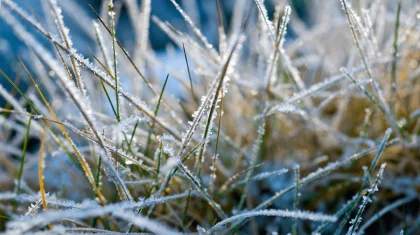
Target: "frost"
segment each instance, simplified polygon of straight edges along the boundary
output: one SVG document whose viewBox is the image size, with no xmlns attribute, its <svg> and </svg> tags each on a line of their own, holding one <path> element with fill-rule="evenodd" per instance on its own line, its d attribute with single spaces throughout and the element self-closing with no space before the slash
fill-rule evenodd
<svg viewBox="0 0 420 235">
<path fill-rule="evenodd" d="M 8 229 L 16 231 L 23 233 L 33 228 L 46 226 L 48 224 L 65 219 L 80 219 L 91 218 L 106 215 L 118 210 L 135 209 L 143 208 L 173 200 L 181 198 L 187 197 L 189 192 L 188 191 L 183 193 L 164 197 L 145 199 L 140 199 L 139 202 L 131 202 L 127 201 L 122 203 L 110 204 L 102 207 L 102 206 L 96 204 L 92 204 L 91 202 L 86 203 L 82 203 L 83 209 L 67 209 L 59 211 L 53 211 L 51 210 L 29 217 L 18 219 L 10 222 L 6 225 Z M 33 208 L 40 207 L 34 204 Z M 195 195 L 192 192 L 191 195 Z"/>
<path fill-rule="evenodd" d="M 15 198 L 16 194 L 11 192 L 4 192 L 0 193 L 0 201 L 7 200 L 9 200 Z"/>
<path fill-rule="evenodd" d="M 180 163 L 181 162 L 177 159 L 173 158 L 169 158 L 165 165 L 162 166 L 160 172 L 162 175 L 166 175 L 169 174 L 172 169 Z M 172 156 L 171 154 L 170 156 Z"/>
<path fill-rule="evenodd" d="M 261 16 L 263 19 L 268 28 L 270 34 L 270 38 L 271 36 L 272 40 L 275 40 L 275 36 L 273 23 L 270 21 L 268 15 L 266 7 L 265 7 L 263 2 L 260 1 L 262 0 L 255 0 L 255 2 L 261 14 Z"/>
<path fill-rule="evenodd" d="M 79 110 L 84 119 L 92 130 L 97 138 L 98 142 L 105 151 L 106 152 L 103 139 L 96 130 L 94 122 L 95 120 L 92 115 L 92 110 L 86 101 L 86 97 L 82 96 L 82 95 L 75 85 L 67 76 L 65 72 L 60 65 L 45 48 L 36 41 L 16 20 L 13 16 L 4 9 L 3 8 L 2 13 L 3 14 L 7 13 L 8 16 L 6 22 L 11 25 L 14 30 L 19 37 L 29 45 L 33 48 L 33 49 L 49 67 L 55 71 L 62 88 L 66 93 L 68 97 L 72 100 Z M 119 177 L 108 155 L 104 160 L 104 162 L 108 167 L 111 171 L 113 176 L 117 179 L 128 196 L 128 191 L 122 181 Z M 71 145 L 76 146 L 72 142 Z"/>
<path fill-rule="evenodd" d="M 97 37 L 98 43 L 104 57 L 107 68 L 112 68 L 112 64 L 110 56 L 110 52 L 107 46 L 106 45 L 104 38 L 98 23 L 95 21 L 92 22 L 96 37 Z"/>
<path fill-rule="evenodd" d="M 120 218 L 134 224 L 139 227 L 142 228 L 146 229 L 156 234 L 166 234 L 170 235 L 175 234 L 180 234 L 180 233 L 156 221 L 155 221 L 143 216 L 137 215 L 130 211 L 125 211 L 120 210 L 113 212 L 112 215 Z"/>
<path fill-rule="evenodd" d="M 193 16 L 197 0 L 170 0 L 173 10 L 177 10 L 185 21 L 186 30 L 152 16 L 152 0 L 102 1 L 101 16 L 109 28 L 79 12 L 81 6 L 67 1 L 47 0 L 41 20 L 29 14 L 11 0 L 1 0 L 0 15 L 26 47 L 22 57 L 39 85 L 29 86 L 21 95 L 0 85 L 0 95 L 12 106 L 0 109 L 0 149 L 4 150 L 6 171 L 0 170 L 0 175 L 10 182 L 17 182 L 9 167 L 18 165 L 21 148 L 30 114 L 35 120 L 28 133 L 31 139 L 39 137 L 44 126 L 48 128 L 48 154 L 61 156 L 50 161 L 64 160 L 65 166 L 47 163 L 45 178 L 46 185 L 55 189 L 57 185 L 49 184 L 51 174 L 62 173 L 53 181 L 75 181 L 73 191 L 60 190 L 42 202 L 49 210 L 41 210 L 41 197 L 28 186 L 21 186 L 23 194 L 0 193 L 1 206 L 11 218 L 6 224 L 6 234 L 47 233 L 128 233 L 134 225 L 135 231 L 166 234 L 195 231 L 199 234 L 214 234 L 253 230 L 244 227 L 253 216 L 278 216 L 261 224 L 261 219 L 255 220 L 260 231 L 268 234 L 283 230 L 283 224 L 289 225 L 292 234 L 302 234 L 319 224 L 301 219 L 323 221 L 313 234 L 334 230 L 338 219 L 341 228 L 336 230 L 337 234 L 351 226 L 350 234 L 361 234 L 386 213 L 401 209 L 396 207 L 412 204 L 418 194 L 419 177 L 404 177 L 391 174 L 411 161 L 412 152 L 417 146 L 419 108 L 411 96 L 418 91 L 414 84 L 420 71 L 410 49 L 418 41 L 416 15 L 418 9 L 404 2 L 402 13 L 401 39 L 397 41 L 401 55 L 390 57 L 394 7 L 380 1 L 361 4 L 361 9 L 351 9 L 348 0 L 341 0 L 347 14 L 333 14 L 340 1 L 326 7 L 320 2 L 309 3 L 319 14 L 309 11 L 313 23 L 309 27 L 297 17 L 290 21 L 292 10 L 286 1 L 253 0 L 219 1 L 222 5 L 210 0 L 200 2 L 200 10 L 205 9 L 206 15 L 216 17 L 217 11 L 233 12 L 226 21 L 224 13 L 217 20 L 203 24 Z M 334 216 L 303 211 L 307 205 L 298 201 L 305 192 L 325 186 L 327 191 L 337 183 L 337 190 L 348 190 L 347 186 L 362 181 L 363 185 L 354 197 L 341 207 L 321 200 L 312 205 L 323 212 L 338 208 Z M 411 160 L 390 172 L 391 178 L 382 184 L 397 197 L 378 211 L 366 212 L 379 188 L 381 168 L 376 183 L 374 173 L 382 162 L 379 158 L 387 147 L 391 155 L 402 151 Z M 169 46 L 165 53 L 174 55 L 174 61 L 164 58 L 150 46 L 150 19 L 173 40 L 175 47 Z M 131 59 L 125 49 L 116 44 L 115 29 L 120 7 L 129 12 L 132 42 L 121 35 L 121 43 L 129 45 Z M 398 97 L 393 97 L 387 90 L 391 84 L 387 70 L 390 62 L 397 65 L 399 74 L 408 79 L 398 80 Z M 155 115 L 155 104 L 165 71 L 178 80 L 169 83 L 162 100 L 161 113 Z M 63 10 L 76 22 L 74 33 L 86 35 L 89 40 L 73 40 L 63 18 Z M 196 93 L 190 85 L 182 51 L 183 43 L 188 50 Z M 38 165 L 37 155 L 29 151 L 24 166 L 25 178 L 32 177 L 27 172 Z M 368 108 L 373 114 L 353 113 L 354 104 L 370 105 L 369 98 L 383 113 L 375 113 L 375 106 Z M 365 178 L 350 169 L 341 169 L 359 160 L 365 164 L 371 158 L 373 163 L 363 167 Z M 0 53 L 6 57 L 17 55 L 4 39 L 0 39 Z M 343 81 L 347 74 L 334 75 L 343 66 L 348 69 L 355 82 Z M 95 61 L 75 48 L 95 48 Z M 119 104 L 117 122 L 110 111 L 116 99 Z M 301 164 L 302 170 L 295 167 L 295 175 L 283 176 L 293 164 Z M 40 111 L 32 114 L 23 95 Z M 352 36 L 359 46 L 342 47 Z M 261 189 L 257 184 L 267 184 L 273 193 Z M 368 99 L 359 92 L 354 92 L 355 87 L 371 95 Z M 46 102 L 34 87 L 45 91 Z M 86 85 L 72 78 L 82 77 L 81 67 Z M 203 213 L 213 213 L 211 217 L 202 217 L 197 208 Z M 289 43 L 288 31 L 291 27 L 294 31 Z M 372 70 L 383 77 L 378 79 L 371 75 Z M 139 76 L 145 80 L 151 91 L 139 80 Z M 209 42 L 220 42 L 216 50 Z M 378 138 L 389 126 L 382 141 Z M 345 32 L 347 22 L 353 32 Z M 73 155 L 80 162 L 73 166 Z M 28 77 L 24 73 L 23 82 L 28 84 Z M 99 85 L 109 93 L 107 98 Z M 82 165 L 83 171 L 78 172 L 77 165 Z M 277 210 L 279 205 L 290 210 Z M 174 192 L 184 193 L 162 197 Z M 275 4 L 274 18 L 270 13 Z M 147 82 L 140 70 L 148 77 Z"/>
<path fill-rule="evenodd" d="M 279 170 L 270 172 L 263 172 L 254 176 L 249 179 L 249 182 L 254 181 L 258 181 L 266 179 L 270 177 L 282 175 L 288 172 L 288 169 L 283 169 Z M 234 184 L 232 184 L 231 188 L 235 188 L 241 185 L 243 185 L 248 181 L 244 180 L 241 180 Z"/>
<path fill-rule="evenodd" d="M 320 221 L 329 221 L 334 222 L 338 219 L 332 215 L 327 215 L 323 214 L 304 211 L 292 211 L 284 210 L 268 209 L 266 210 L 262 210 L 242 213 L 228 218 L 224 220 L 219 222 L 206 232 L 207 234 L 211 234 L 219 229 L 223 226 L 234 221 L 246 218 L 258 216 L 269 216 L 288 217 L 301 219 L 305 220 Z"/>
<path fill-rule="evenodd" d="M 362 214 L 368 203 L 372 202 L 371 198 L 374 192 L 378 191 L 378 186 L 382 179 L 384 170 L 386 165 L 386 163 L 382 163 L 380 168 L 375 181 L 370 189 L 367 194 L 362 197 L 362 203 L 360 206 L 355 218 L 350 221 L 350 224 L 352 224 L 349 229 L 347 233 L 347 235 L 356 235 L 360 224 L 362 220 Z"/>
<path fill-rule="evenodd" d="M 195 25 L 191 19 L 181 8 L 178 3 L 174 0 L 170 0 L 177 10 L 182 16 L 187 23 L 192 29 L 193 31 L 201 41 L 202 41 L 206 48 L 210 50 L 213 55 L 217 56 L 217 52 L 214 50 L 213 46 L 209 43 L 207 39 Z"/>
</svg>

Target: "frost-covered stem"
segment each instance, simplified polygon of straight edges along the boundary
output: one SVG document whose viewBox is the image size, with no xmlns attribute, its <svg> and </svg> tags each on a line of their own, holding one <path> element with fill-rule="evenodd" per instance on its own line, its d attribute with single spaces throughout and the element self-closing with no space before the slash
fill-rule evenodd
<svg viewBox="0 0 420 235">
<path fill-rule="evenodd" d="M 314 181 L 343 166 L 367 156 L 372 153 L 383 145 L 379 145 L 368 149 L 345 158 L 343 160 L 330 163 L 326 166 L 324 168 L 320 168 L 301 179 L 300 184 L 301 187 L 310 183 Z M 263 202 L 253 209 L 253 211 L 260 210 L 266 207 L 271 204 L 277 199 L 296 188 L 296 185 L 294 184 L 276 193 L 271 197 Z M 396 144 L 400 139 L 396 138 L 391 140 L 386 143 L 384 147 L 388 147 Z M 230 227 L 233 228 L 242 223 L 246 220 L 242 220 L 235 224 Z"/>
<path fill-rule="evenodd" d="M 164 190 L 168 187 L 170 180 L 174 177 L 176 173 L 179 168 L 180 167 L 176 166 L 167 173 L 163 181 L 163 182 L 160 187 L 157 191 L 153 196 L 160 196 Z M 189 158 L 201 144 L 199 144 L 192 150 L 191 151 L 183 160 L 184 161 Z M 150 215 L 151 213 L 151 212 L 154 208 L 152 207 L 149 211 Z"/>
<path fill-rule="evenodd" d="M 45 152 L 45 148 L 47 133 L 46 134 L 46 130 L 44 127 L 44 132 L 42 135 L 41 139 L 41 143 L 39 151 L 38 170 L 39 182 L 41 197 L 42 202 L 44 211 L 45 210 L 47 210 L 47 206 L 45 189 L 44 182 L 44 174 L 45 156 L 44 158 Z"/>
<path fill-rule="evenodd" d="M 15 32 L 27 45 L 31 45 L 34 51 L 48 64 L 51 69 L 58 69 L 59 65 L 52 57 L 50 53 L 37 42 L 35 40 L 23 27 L 16 19 L 12 14 L 5 9 L 2 9 L 2 14 L 7 15 L 4 18 L 9 25 L 11 25 Z M 75 145 L 69 136 L 63 125 L 59 125 L 60 128 L 64 136 L 71 146 L 83 168 L 91 184 L 101 203 L 105 204 L 106 200 L 97 188 L 95 184 L 94 178 L 91 170 L 85 159 Z M 60 121 L 57 116 L 43 95 L 35 81 L 32 77 L 28 71 L 25 66 L 23 66 L 25 70 L 35 85 L 35 87 L 46 105 L 56 121 Z M 72 84 L 74 88 L 74 83 L 70 80 L 67 81 L 63 80 L 64 83 Z M 60 69 L 60 75 L 64 74 Z M 77 88 L 75 92 L 78 92 Z"/>
<path fill-rule="evenodd" d="M 58 5 L 56 0 L 48 0 L 48 2 L 56 20 L 56 23 L 59 30 L 61 36 L 67 49 L 72 50 L 73 48 L 73 44 L 70 38 L 69 34 L 69 30 L 64 24 L 62 12 L 61 8 Z M 83 94 L 84 92 L 83 87 L 84 87 L 82 83 L 80 69 L 76 62 L 74 58 L 70 56 L 73 72 L 74 72 L 78 86 L 78 87 Z"/>
<path fill-rule="evenodd" d="M 158 204 L 164 203 L 169 201 L 187 197 L 189 192 L 187 191 L 183 193 L 162 197 L 146 199 L 142 198 L 138 202 L 128 201 L 102 206 L 91 202 L 83 205 L 79 204 L 74 205 L 74 202 L 66 206 L 71 208 L 70 209 L 60 210 L 49 210 L 41 214 L 14 220 L 5 226 L 9 229 L 16 229 L 19 234 L 24 233 L 36 227 L 41 227 L 54 222 L 66 219 L 73 219 L 78 220 L 95 217 L 105 216 L 119 210 L 139 209 Z M 40 206 L 41 202 L 34 205 L 34 209 Z M 191 193 L 191 195 L 196 195 L 196 193 Z"/>
<path fill-rule="evenodd" d="M 98 44 L 100 50 L 101 50 L 103 57 L 108 69 L 111 69 L 112 67 L 112 63 L 110 58 L 109 57 L 109 53 L 108 49 L 105 45 L 105 42 L 102 33 L 98 24 L 94 21 L 92 22 Z"/>
<path fill-rule="evenodd" d="M 114 5 L 113 0 L 109 0 L 109 5 L 108 12 L 110 20 L 110 24 L 112 41 L 113 61 L 113 66 L 115 82 L 116 105 L 117 119 L 119 123 L 121 121 L 120 112 L 119 90 L 119 81 L 117 65 L 116 41 L 115 28 L 115 18 Z"/>
<path fill-rule="evenodd" d="M 218 17 L 218 29 L 219 43 L 219 47 L 220 57 L 223 58 L 226 52 L 227 48 L 227 39 L 226 34 L 224 28 L 222 12 L 223 10 L 222 11 L 220 0 L 216 0 L 217 13 Z"/>
<path fill-rule="evenodd" d="M 270 177 L 277 176 L 281 175 L 288 172 L 288 169 L 283 169 L 279 170 L 270 172 L 263 172 L 254 176 L 249 179 L 250 183 L 252 181 L 258 181 L 266 179 Z M 244 178 L 244 180 L 237 181 L 239 182 L 233 184 L 227 189 L 228 184 L 233 181 L 233 179 L 237 178 L 240 175 L 234 175 L 236 176 L 230 178 L 221 188 L 220 191 L 224 192 L 226 190 L 231 191 L 238 187 L 243 185 L 247 183 L 247 182 Z M 256 167 L 261 165 L 260 163 L 259 165 L 255 165 L 254 167 L 247 170 L 245 171 L 248 171 L 254 168 L 255 169 Z"/>
<path fill-rule="evenodd" d="M 351 199 L 343 205 L 341 209 L 335 213 L 335 217 L 336 216 L 338 220 L 342 215 L 346 214 L 343 219 L 342 218 L 340 224 L 336 230 L 335 234 L 339 235 L 347 222 L 348 217 L 354 207 L 354 205 L 358 202 L 360 195 L 358 192 L 356 195 L 354 195 L 352 199 Z M 312 234 L 320 234 L 333 223 L 331 222 L 326 222 L 318 227 Z"/>
<path fill-rule="evenodd" d="M 263 113 L 264 117 L 262 119 L 260 124 L 258 128 L 258 134 L 256 139 L 253 145 L 251 161 L 251 170 L 247 172 L 247 174 L 245 180 L 246 183 L 243 192 L 238 206 L 238 210 L 241 210 L 242 208 L 248 193 L 248 188 L 251 175 L 252 176 L 254 167 L 257 162 L 260 150 L 260 146 L 262 142 L 263 137 L 265 133 L 266 117 L 267 112 L 267 108 L 266 108 Z"/>
<path fill-rule="evenodd" d="M 220 137 L 221 127 L 223 112 L 224 97 L 222 92 L 221 103 L 220 112 L 219 117 L 218 128 L 216 141 L 215 152 L 214 152 L 212 165 L 210 169 L 211 171 L 210 180 L 210 184 L 209 188 L 210 190 L 210 194 L 213 195 L 214 190 L 214 186 L 216 178 L 217 162 L 219 147 L 219 141 Z"/>
<path fill-rule="evenodd" d="M 382 180 L 383 174 L 386 164 L 387 163 L 383 163 L 380 168 L 375 181 L 371 188 L 367 191 L 367 195 L 363 197 L 363 201 L 361 206 L 360 206 L 358 211 L 354 219 L 350 221 L 350 224 L 352 224 L 349 229 L 347 233 L 347 235 L 356 235 L 357 230 L 362 220 L 361 216 L 368 203 L 371 202 L 371 196 L 372 196 L 374 192 L 378 191 L 378 186 L 381 180 Z"/>
<path fill-rule="evenodd" d="M 47 137 L 47 126 L 44 126 L 44 131 L 41 137 L 41 143 L 39 151 L 39 158 L 38 163 L 39 165 L 38 170 L 39 182 L 41 198 L 43 209 L 45 212 L 47 209 L 47 204 L 45 188 L 44 179 L 45 158 L 45 148 Z M 47 228 L 51 229 L 51 225 L 49 223 Z"/>
<path fill-rule="evenodd" d="M 195 131 L 198 126 L 201 119 L 212 97 L 212 95 L 215 91 L 216 87 L 218 87 L 218 84 L 222 83 L 226 74 L 231 60 L 238 42 L 237 40 L 236 40 L 232 49 L 221 70 L 221 71 L 217 77 L 217 78 L 213 83 L 210 88 L 197 111 L 194 114 L 194 118 L 192 122 L 190 123 L 189 128 L 185 134 L 183 134 L 182 140 L 180 148 L 176 157 L 181 158 L 189 144 L 190 141 Z"/>
<path fill-rule="evenodd" d="M 219 84 L 215 92 L 210 108 L 205 129 L 202 136 L 203 145 L 200 148 L 197 159 L 196 160 L 196 174 L 200 179 L 201 170 L 203 162 L 204 161 L 203 156 L 210 138 L 209 138 L 211 134 L 211 128 L 213 124 L 213 122 L 216 116 L 216 109 L 218 108 L 219 98 L 219 94 L 224 91 L 221 91 L 223 85 L 223 81 L 225 77 L 224 75 L 221 79 Z"/>
<path fill-rule="evenodd" d="M 112 162 L 112 158 L 110 154 L 107 150 L 104 143 L 102 136 L 98 132 L 95 126 L 91 108 L 79 97 L 78 90 L 74 90 L 74 84 L 64 81 L 65 76 L 63 71 L 59 69 L 53 58 L 47 58 L 48 53 L 44 53 L 45 58 L 43 58 L 50 68 L 54 70 L 57 74 L 60 79 L 59 80 L 62 84 L 63 89 L 74 103 L 80 112 L 82 116 L 85 120 L 88 126 L 92 131 L 102 149 L 104 150 L 105 154 L 104 162 L 111 171 L 112 177 L 115 177 L 117 186 L 121 188 L 125 195 L 127 199 L 131 200 L 131 196 L 123 181 L 119 175 Z M 62 56 L 60 52 L 56 46 L 56 48 L 61 58 Z M 38 53 L 42 54 L 40 49 Z"/>
<path fill-rule="evenodd" d="M 219 57 L 218 53 L 214 50 L 213 46 L 209 43 L 207 39 L 195 25 L 194 23 L 188 15 L 186 14 L 175 0 L 170 0 L 173 5 L 174 5 L 176 9 L 182 16 L 187 23 L 192 29 L 193 31 L 200 40 L 204 45 L 210 52 L 214 57 L 219 58 Z"/>
<path fill-rule="evenodd" d="M 22 9 L 16 5 L 13 1 L 9 0 L 3 0 L 6 5 L 14 12 L 20 16 L 24 21 L 31 25 L 50 41 L 58 47 L 60 48 L 72 57 L 73 57 L 90 72 L 96 76 L 99 79 L 103 81 L 112 88 L 115 89 L 115 83 L 114 79 L 101 70 L 82 55 L 68 49 L 59 42 L 54 39 L 33 17 L 29 15 Z M 132 104 L 141 112 L 148 117 L 153 120 L 160 126 L 167 131 L 177 139 L 181 141 L 181 138 L 176 131 L 171 128 L 163 121 L 154 116 L 152 112 L 144 105 L 138 102 L 137 98 L 134 97 L 126 92 L 121 88 L 119 88 L 120 93 L 128 102 Z M 150 89 L 154 90 L 147 81 L 137 68 L 135 67 L 137 72 L 138 72 L 148 85 Z M 124 50 L 121 45 L 121 47 L 123 52 L 128 53 Z M 126 54 L 127 58 L 130 60 L 128 54 Z M 108 28 L 105 29 L 109 30 Z"/>
<path fill-rule="evenodd" d="M 403 198 L 392 203 L 385 207 L 377 213 L 376 214 L 371 216 L 369 220 L 364 223 L 360 228 L 358 234 L 357 232 L 358 235 L 363 234 L 366 229 L 385 214 L 395 209 L 400 206 L 406 204 L 416 198 L 412 196 L 408 196 L 408 197 Z"/>
<path fill-rule="evenodd" d="M 354 196 L 354 198 L 348 203 L 341 208 L 336 214 L 338 218 L 345 214 L 347 211 L 347 213 L 344 220 L 347 221 L 347 218 L 349 218 L 351 212 L 355 205 L 359 202 L 362 197 L 362 191 L 369 182 L 370 176 L 375 169 L 378 161 L 386 147 L 390 136 L 392 132 L 390 127 L 388 128 L 380 144 L 370 167 L 369 172 L 366 172 L 366 174 L 364 180 L 363 180 L 360 193 Z M 331 225 L 331 223 L 326 223 L 318 228 L 315 232 L 323 232 L 327 227 Z M 339 227 L 340 228 L 342 229 L 346 222 L 342 222 Z M 335 234 L 339 234 L 341 230 L 337 230 Z M 394 141 L 396 141 L 395 138 Z"/>
<path fill-rule="evenodd" d="M 185 165 L 180 162 L 177 165 L 181 170 L 193 184 L 204 197 L 212 208 L 213 208 L 220 218 L 224 219 L 228 217 L 227 216 L 226 213 L 222 210 L 221 206 L 216 202 L 214 200 L 208 193 L 206 189 L 202 186 L 200 180 L 193 175 L 187 168 Z"/>
<path fill-rule="evenodd" d="M 346 1 L 348 0 L 341 0 L 342 5 L 345 12 L 346 16 L 352 35 L 354 41 L 362 58 L 362 60 L 367 70 L 369 78 L 373 78 L 373 74 L 370 67 L 366 56 L 365 56 L 360 44 L 355 30 L 355 26 L 354 26 L 352 21 L 350 17 L 350 7 L 348 2 Z"/>
<path fill-rule="evenodd" d="M 264 21 L 267 26 L 269 32 L 270 38 L 274 41 L 276 40 L 273 23 L 269 20 L 268 13 L 266 7 L 265 7 L 263 2 L 260 1 L 262 0 L 254 0 L 257 6 L 260 13 L 261 13 L 261 17 L 262 17 Z"/>
<path fill-rule="evenodd" d="M 157 94 L 152 85 L 141 72 L 133 60 L 128 53 L 124 48 L 120 42 L 114 36 L 116 42 L 118 46 L 121 50 L 130 63 L 138 74 L 143 80 L 155 96 L 157 96 Z M 104 21 L 96 12 L 92 6 L 90 6 L 92 10 L 100 22 L 105 28 L 112 37 L 112 33 L 113 34 L 111 30 Z"/>
<path fill-rule="evenodd" d="M 369 77 L 373 79 L 374 77 L 367 58 L 364 54 L 355 31 L 355 28 L 351 20 L 350 16 L 350 12 L 352 12 L 352 11 L 349 5 L 346 0 L 341 0 L 342 6 L 345 11 L 348 23 L 355 43 L 362 58 L 362 60 L 365 66 L 368 73 Z M 399 137 L 402 144 L 404 145 L 404 137 L 401 129 L 396 122 L 394 116 L 389 108 L 389 107 L 384 98 L 379 88 L 374 81 L 373 84 L 374 90 L 380 101 L 383 107 L 383 111 L 391 125 L 395 130 Z"/>
<path fill-rule="evenodd" d="M 276 35 L 276 42 L 274 46 L 274 50 L 271 59 L 267 73 L 267 82 L 266 87 L 267 85 L 267 91 L 270 92 L 271 81 L 273 74 L 275 66 L 276 68 L 276 63 L 278 59 L 278 55 L 279 49 L 282 50 L 285 38 L 285 35 L 287 31 L 287 26 L 290 18 L 291 10 L 290 6 L 286 6 L 284 16 L 282 17 L 282 21 L 279 25 L 280 29 L 278 33 L 278 35 Z"/>
<path fill-rule="evenodd" d="M 148 49 L 149 31 L 150 24 L 151 4 L 151 0 L 143 0 L 142 3 L 140 13 L 138 17 L 139 19 L 139 28 L 137 31 L 138 35 L 137 36 L 137 41 L 135 50 L 134 55 L 136 59 L 136 61 L 140 63 L 140 68 L 143 68 L 144 62 L 146 57 L 147 47 Z"/>
<path fill-rule="evenodd" d="M 362 60 L 365 66 L 367 71 L 370 78 L 374 79 L 372 71 L 368 61 L 368 58 L 365 56 L 363 51 L 359 42 L 359 40 L 355 31 L 355 26 L 354 26 L 350 17 L 350 12 L 353 12 L 352 11 L 347 0 L 341 0 L 342 6 L 345 11 L 348 23 L 355 43 L 362 58 Z M 390 124 L 395 130 L 397 134 L 400 139 L 402 145 L 404 145 L 404 136 L 401 129 L 396 122 L 395 118 L 388 105 L 383 95 L 375 81 L 373 81 L 373 84 L 374 90 L 380 101 L 384 109 L 383 111 L 387 118 Z"/>
<path fill-rule="evenodd" d="M 315 213 L 306 211 L 291 211 L 285 210 L 269 209 L 264 210 L 257 210 L 255 211 L 242 213 L 228 218 L 221 221 L 216 224 L 207 231 L 206 234 L 211 234 L 219 229 L 223 226 L 234 221 L 242 219 L 247 218 L 258 216 L 268 216 L 287 217 L 307 220 L 318 221 L 330 221 L 334 222 L 338 219 L 332 215 L 327 215 L 319 213 Z"/>
<path fill-rule="evenodd" d="M 397 12 L 397 16 L 396 20 L 394 33 L 393 52 L 393 58 L 391 76 L 391 96 L 395 96 L 397 88 L 397 82 L 396 78 L 397 68 L 398 45 L 398 35 L 400 24 L 401 0 L 398 4 Z"/>
<path fill-rule="evenodd" d="M 356 85 L 362 92 L 385 116 L 390 126 L 393 128 L 400 139 L 401 143 L 404 145 L 404 138 L 401 128 L 398 124 L 393 114 L 392 114 L 388 104 L 385 99 L 376 81 L 372 79 L 373 90 L 377 96 L 377 99 L 373 96 L 366 89 L 366 88 L 359 84 L 357 82 L 353 77 L 345 68 L 341 68 L 340 71 Z"/>
<path fill-rule="evenodd" d="M 294 103 L 307 97 L 314 94 L 315 93 L 328 88 L 334 85 L 342 80 L 347 77 L 343 74 L 341 74 L 326 79 L 322 82 L 315 84 L 310 87 L 306 89 L 301 91 L 285 101 L 278 104 L 271 105 L 271 106 L 267 114 L 267 116 L 274 114 L 283 106 L 289 104 Z M 366 70 L 366 66 L 360 66 L 350 72 L 354 75 L 358 74 Z M 388 58 L 380 60 L 376 61 L 376 64 L 384 64 L 393 61 Z"/>
<path fill-rule="evenodd" d="M 295 193 L 294 204 L 293 206 L 294 210 L 297 210 L 299 202 L 300 192 L 299 193 L 300 177 L 300 167 L 301 166 L 297 165 L 294 167 L 295 175 Z M 298 229 L 298 221 L 296 217 L 293 222 L 292 229 L 292 235 L 297 235 Z"/>
<path fill-rule="evenodd" d="M 238 55 L 238 51 L 240 51 L 244 38 L 242 35 L 236 35 L 232 49 L 227 62 L 220 73 L 220 78 L 218 79 L 218 83 L 217 87 L 212 95 L 213 100 L 209 105 L 210 108 L 205 129 L 202 135 L 202 139 L 203 143 L 197 157 L 196 162 L 196 169 L 198 177 L 200 177 L 201 168 L 204 161 L 204 157 L 203 156 L 206 150 L 207 145 L 210 141 L 210 137 L 212 132 L 213 126 L 213 122 L 216 116 L 216 111 L 218 107 L 220 100 L 219 96 L 222 95 L 222 96 L 226 93 L 227 89 L 228 76 L 232 71 L 229 70 L 229 61 L 236 61 Z M 234 66 L 235 62 L 232 62 L 232 67 Z"/>
<path fill-rule="evenodd" d="M 140 215 L 138 215 L 130 211 L 116 210 L 118 211 L 113 212 L 112 215 L 119 218 L 127 221 L 141 228 L 147 229 L 155 234 L 159 234 L 176 235 L 180 233 L 178 232 L 169 228 L 163 224 Z"/>
</svg>

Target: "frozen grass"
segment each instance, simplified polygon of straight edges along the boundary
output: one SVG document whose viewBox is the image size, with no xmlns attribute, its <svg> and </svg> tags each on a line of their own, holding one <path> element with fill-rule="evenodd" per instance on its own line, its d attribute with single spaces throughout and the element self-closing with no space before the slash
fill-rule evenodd
<svg viewBox="0 0 420 235">
<path fill-rule="evenodd" d="M 272 17 L 265 1 L 236 0 L 229 25 L 223 17 L 223 1 L 215 1 L 212 18 L 217 26 L 219 43 L 214 43 L 197 21 L 195 9 L 170 0 L 192 34 L 185 33 L 151 14 L 151 1 L 122 1 L 128 6 L 136 43 L 121 43 L 116 32 L 121 5 L 116 1 L 105 1 L 99 14 L 89 7 L 45 0 L 45 22 L 11 0 L 0 0 L 0 15 L 28 50 L 20 60 L 4 62 L 18 71 L 15 79 L 1 71 L 2 83 L 12 83 L 12 91 L 0 86 L 0 95 L 8 103 L 0 109 L 0 228 L 10 234 L 35 232 L 50 233 L 138 233 L 172 234 L 187 233 L 212 234 L 316 234 L 418 234 L 420 230 L 419 204 L 420 172 L 420 75 L 418 67 L 420 62 L 420 6 L 413 0 L 396 1 L 386 0 L 351 1 L 343 0 L 307 1 L 307 24 L 283 1 L 272 1 L 276 6 Z M 80 31 L 89 34 L 96 45 L 87 45 L 91 54 L 83 55 L 78 52 L 61 12 L 91 10 L 96 19 L 85 23 Z M 172 39 L 180 55 L 178 60 L 185 68 L 180 71 L 169 69 L 172 65 L 159 61 L 148 40 L 150 27 L 158 27 Z M 182 90 L 174 95 L 170 85 Z M 71 183 L 72 187 L 64 186 L 63 180 Z M 23 90 L 22 82 L 30 86 Z"/>
</svg>

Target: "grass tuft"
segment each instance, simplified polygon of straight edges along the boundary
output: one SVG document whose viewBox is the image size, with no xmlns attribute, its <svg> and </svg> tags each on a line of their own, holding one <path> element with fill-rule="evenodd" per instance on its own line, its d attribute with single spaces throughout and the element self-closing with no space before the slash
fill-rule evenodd
<svg viewBox="0 0 420 235">
<path fill-rule="evenodd" d="M 418 234 L 419 230 L 420 118 L 420 47 L 419 7 L 415 0 L 397 1 L 351 1 L 347 0 L 303 1 L 250 1 L 170 0 L 168 5 L 182 21 L 161 20 L 152 0 L 103 1 L 100 9 L 70 1 L 45 0 L 38 11 L 27 11 L 20 1 L 0 0 L 0 30 L 11 30 L 19 40 L 12 42 L 6 33 L 1 39 L 0 98 L 6 100 L 0 110 L 0 231 L 9 234 L 43 233 L 47 234 L 68 233 L 237 234 Z M 162 30 L 172 42 L 164 51 L 155 51 L 155 30 Z M 201 6 L 207 7 L 204 18 Z"/>
</svg>

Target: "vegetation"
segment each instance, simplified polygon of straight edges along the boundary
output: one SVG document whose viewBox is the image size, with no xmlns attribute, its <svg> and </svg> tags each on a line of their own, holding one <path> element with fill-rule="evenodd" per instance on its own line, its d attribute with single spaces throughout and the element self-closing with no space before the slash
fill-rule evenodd
<svg viewBox="0 0 420 235">
<path fill-rule="evenodd" d="M 20 60 L 3 62 L 18 69 L 16 79 L 0 70 L 1 84 L 10 83 L 14 89 L 8 90 L 0 84 L 0 95 L 7 103 L 0 110 L 0 226 L 7 234 L 42 233 L 51 234 L 80 233 L 227 234 L 419 234 L 420 230 L 420 47 L 420 6 L 416 0 L 395 1 L 383 0 L 352 1 L 348 0 L 307 1 L 307 20 L 302 20 L 284 0 L 275 1 L 275 12 L 270 16 L 263 0 L 235 0 L 230 20 L 224 18 L 222 0 L 214 1 L 214 21 L 218 29 L 218 43 L 213 45 L 200 28 L 193 7 L 186 12 L 175 0 L 169 0 L 184 19 L 187 28 L 182 31 L 171 24 L 151 15 L 151 0 L 126 1 L 136 43 L 122 43 L 116 31 L 120 8 L 111 0 L 103 1 L 102 12 L 96 12 L 93 7 L 81 6 L 97 17 L 93 20 L 77 13 L 64 21 L 61 1 L 45 0 L 45 21 L 11 0 L 0 0 L 0 16 L 28 49 Z M 176 48 L 168 47 L 167 54 L 175 56 L 185 69 L 179 70 L 160 60 L 149 44 L 149 27 L 158 27 L 169 36 Z M 74 46 L 65 22 L 77 18 L 95 45 L 87 45 L 91 54 L 82 55 Z"/>
</svg>

